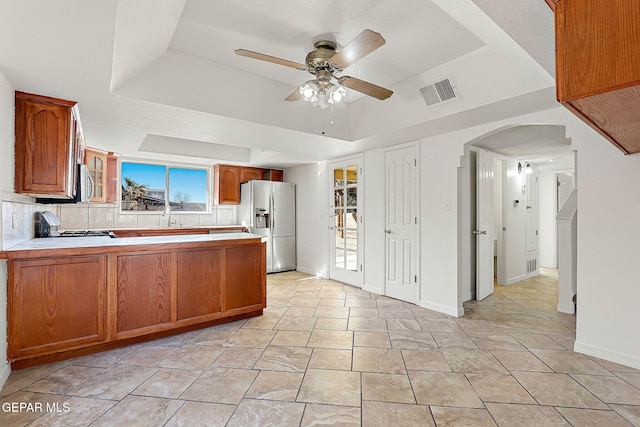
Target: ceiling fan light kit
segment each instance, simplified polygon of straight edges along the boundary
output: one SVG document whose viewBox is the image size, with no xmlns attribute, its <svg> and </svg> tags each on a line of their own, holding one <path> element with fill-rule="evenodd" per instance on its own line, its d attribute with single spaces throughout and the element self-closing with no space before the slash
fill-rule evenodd
<svg viewBox="0 0 640 427">
<path fill-rule="evenodd" d="M 299 91 L 301 96 L 304 101 L 309 102 L 315 102 L 318 100 L 318 96 L 319 88 L 313 80 L 309 80 L 299 87 Z"/>
<path fill-rule="evenodd" d="M 322 40 L 314 43 L 314 50 L 307 54 L 304 65 L 299 63 L 243 49 L 239 49 L 234 52 L 238 55 L 274 63 L 309 72 L 316 78 L 306 81 L 284 100 L 288 101 L 295 101 L 301 99 L 323 109 L 343 101 L 347 93 L 346 87 L 372 97 L 382 100 L 389 98 L 394 93 L 390 90 L 350 76 L 341 76 L 342 71 L 346 68 L 385 44 L 385 40 L 380 34 L 369 29 L 365 29 L 341 50 L 336 52 L 336 43 L 326 40 Z"/>
<path fill-rule="evenodd" d="M 346 89 L 340 85 L 330 83 L 326 85 L 319 86 L 315 80 L 309 80 L 299 87 L 298 91 L 302 99 L 307 102 L 311 103 L 324 109 L 331 105 L 340 103 L 346 95 Z"/>
</svg>

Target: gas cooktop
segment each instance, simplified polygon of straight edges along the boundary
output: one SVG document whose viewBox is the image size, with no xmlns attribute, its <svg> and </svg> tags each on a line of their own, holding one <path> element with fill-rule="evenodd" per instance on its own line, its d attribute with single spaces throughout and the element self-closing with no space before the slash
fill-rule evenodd
<svg viewBox="0 0 640 427">
<path fill-rule="evenodd" d="M 105 237 L 118 238 L 112 231 L 104 230 L 80 230 L 78 231 L 65 231 L 60 233 L 59 237 L 99 237 L 103 236 Z"/>
</svg>

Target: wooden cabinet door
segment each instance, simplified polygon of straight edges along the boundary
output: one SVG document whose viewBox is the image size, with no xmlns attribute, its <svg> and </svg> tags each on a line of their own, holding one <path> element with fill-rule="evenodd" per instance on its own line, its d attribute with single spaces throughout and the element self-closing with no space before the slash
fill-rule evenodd
<svg viewBox="0 0 640 427">
<path fill-rule="evenodd" d="M 225 279 L 225 305 L 224 310 L 231 310 L 238 308 L 253 306 L 257 306 L 266 307 L 266 243 L 243 247 L 226 248 L 225 261 L 225 273 L 227 278 L 234 278 L 234 280 Z M 261 286 L 256 286 L 256 283 L 261 283 Z"/>
<path fill-rule="evenodd" d="M 262 180 L 264 176 L 264 169 L 251 167 L 241 167 L 241 175 L 240 182 L 245 183 L 252 180 Z"/>
<path fill-rule="evenodd" d="M 84 162 L 87 166 L 88 175 L 93 179 L 93 194 L 89 202 L 106 202 L 106 195 L 107 191 L 106 187 L 107 179 L 107 154 L 93 149 L 87 148 L 85 151 L 85 157 Z"/>
<path fill-rule="evenodd" d="M 640 60 L 638 56 L 640 24 L 640 3 L 636 0 L 565 0 L 558 5 L 556 17 L 558 77 L 557 75 L 558 92 L 561 102 L 638 84 L 640 80 Z"/>
<path fill-rule="evenodd" d="M 637 113 L 640 106 L 640 60 L 637 52 L 640 47 L 640 3 L 636 0 L 558 0 L 555 12 L 556 37 L 557 99 L 586 123 L 626 154 L 640 153 L 640 121 Z"/>
<path fill-rule="evenodd" d="M 240 179 L 241 167 L 217 164 L 218 165 L 214 165 L 214 200 L 215 204 L 240 204 Z"/>
<path fill-rule="evenodd" d="M 106 339 L 106 280 L 105 255 L 97 256 L 79 256 L 10 261 L 9 266 L 8 318 L 9 358 L 14 359 L 20 356 L 40 354 L 90 343 L 100 342 Z"/>
<path fill-rule="evenodd" d="M 15 151 L 16 155 L 15 184 L 16 192 L 36 196 L 51 196 L 65 198 L 71 198 L 75 193 L 75 168 L 74 157 L 76 153 L 72 144 L 75 139 L 75 130 L 72 124 L 71 108 L 76 103 L 16 92 L 16 130 Z"/>
<path fill-rule="evenodd" d="M 223 265 L 223 255 L 221 249 L 195 250 L 177 252 L 177 258 L 177 320 L 200 317 L 221 312 L 221 293 Z"/>
<path fill-rule="evenodd" d="M 117 333 L 138 330 L 163 324 L 171 321 L 172 294 L 171 289 L 171 252 L 154 252 L 153 253 L 131 254 L 118 254 L 117 259 Z"/>
<path fill-rule="evenodd" d="M 272 181 L 283 182 L 283 170 L 273 169 L 271 169 L 270 172 L 270 180 Z"/>
<path fill-rule="evenodd" d="M 118 158 L 116 154 L 110 152 L 107 156 L 107 161 L 106 200 L 107 203 L 113 203 L 117 202 L 118 186 Z"/>
</svg>

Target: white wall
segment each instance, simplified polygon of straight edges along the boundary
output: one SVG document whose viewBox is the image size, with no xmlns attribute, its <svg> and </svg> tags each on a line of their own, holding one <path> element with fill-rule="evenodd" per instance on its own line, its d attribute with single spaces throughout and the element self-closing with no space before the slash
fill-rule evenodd
<svg viewBox="0 0 640 427">
<path fill-rule="evenodd" d="M 640 264 L 638 260 L 638 250 L 640 243 L 640 222 L 637 217 L 640 210 L 640 194 L 635 187 L 640 180 L 640 154 L 625 156 L 611 144 L 592 131 L 583 131 L 571 136 L 578 150 L 577 169 L 581 171 L 577 177 L 578 199 L 577 332 L 575 350 L 640 369 L 640 311 L 637 306 L 640 299 Z"/>
<path fill-rule="evenodd" d="M 385 255 L 385 236 L 382 230 L 386 229 L 384 204 L 385 194 L 385 149 L 369 150 L 364 153 L 364 178 L 365 182 L 364 205 L 365 230 L 364 241 L 364 282 L 363 289 L 378 294 L 384 294 L 385 267 L 384 259 Z"/>
<path fill-rule="evenodd" d="M 526 195 L 523 191 L 523 187 L 525 176 L 524 171 L 518 175 L 517 168 L 518 160 L 511 158 L 507 158 L 505 163 L 506 169 L 505 198 L 505 225 L 507 229 L 505 234 L 506 244 L 506 278 L 507 282 L 502 285 L 509 285 L 525 278 L 526 274 L 526 263 L 525 259 L 526 245 Z M 514 202 L 518 200 L 517 206 Z"/>
<path fill-rule="evenodd" d="M 640 296 L 640 264 L 636 263 L 640 227 L 636 214 L 640 211 L 640 195 L 631 188 L 634 182 L 640 182 L 640 155 L 625 156 L 561 106 L 554 109 L 526 115 L 422 140 L 420 144 L 420 212 L 421 248 L 420 275 L 421 287 L 420 304 L 448 313 L 460 312 L 462 293 L 457 287 L 459 269 L 468 268 L 457 263 L 457 170 L 464 143 L 503 126 L 516 123 L 546 123 L 567 125 L 567 133 L 578 152 L 576 169 L 581 170 L 575 186 L 581 189 L 578 198 L 578 302 L 576 350 L 635 367 L 640 369 L 640 312 L 635 305 Z M 287 180 L 297 184 L 298 204 L 298 232 L 299 240 L 298 253 L 300 267 L 309 272 L 322 271 L 326 277 L 328 247 L 326 214 L 327 182 L 325 166 L 321 164 L 294 168 L 286 171 Z M 383 151 L 379 150 L 365 151 L 366 207 L 365 285 L 380 276 L 384 262 L 384 251 L 375 234 L 376 228 L 383 224 L 374 209 L 381 209 Z M 514 194 L 505 198 L 524 200 L 521 188 L 510 188 Z M 515 162 L 506 165 L 508 174 L 515 169 Z M 519 209 L 527 209 L 521 201 Z"/>
<path fill-rule="evenodd" d="M 539 175 L 538 189 L 539 191 L 539 266 L 547 268 L 557 268 L 557 249 L 556 226 L 556 205 L 557 183 L 556 176 L 554 171 L 541 171 Z"/>
<path fill-rule="evenodd" d="M 460 315 L 457 282 L 458 278 L 457 261 L 457 170 L 464 143 L 468 141 L 461 132 L 422 140 L 420 146 L 420 182 L 420 217 L 419 221 L 421 246 L 420 281 L 420 305 L 435 310 L 451 315 Z"/>
<path fill-rule="evenodd" d="M 328 268 L 329 264 L 329 244 L 328 223 L 329 203 L 327 167 L 326 161 L 287 169 L 285 173 L 285 181 L 296 184 L 296 237 L 297 269 L 306 273 L 326 278 L 329 274 Z"/>
<path fill-rule="evenodd" d="M 14 116 L 15 118 L 14 89 L 0 72 L 0 159 L 3 159 L 0 169 L 0 194 L 7 192 L 13 192 L 14 182 Z M 5 259 L 0 262 L 0 389 L 10 373 L 10 368 L 7 362 L 7 313 L 6 309 L 7 295 L 7 263 Z M 0 248 L 3 248 L 3 230 L 2 221 L 0 221 Z M 2 207 L 0 207 L 0 218 L 3 217 Z"/>
</svg>

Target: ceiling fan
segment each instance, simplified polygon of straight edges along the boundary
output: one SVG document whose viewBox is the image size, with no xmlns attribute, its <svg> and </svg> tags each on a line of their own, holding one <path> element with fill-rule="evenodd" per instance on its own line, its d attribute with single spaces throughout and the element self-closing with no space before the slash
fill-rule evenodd
<svg viewBox="0 0 640 427">
<path fill-rule="evenodd" d="M 388 99 L 393 92 L 387 89 L 357 78 L 341 74 L 343 70 L 385 44 L 386 40 L 378 33 L 371 30 L 365 29 L 342 49 L 336 52 L 337 43 L 326 40 L 317 41 L 314 45 L 315 49 L 307 54 L 304 64 L 299 63 L 264 54 L 242 49 L 234 50 L 238 55 L 282 65 L 311 73 L 316 77 L 304 83 L 286 98 L 287 101 L 294 101 L 301 98 L 306 101 L 325 108 L 330 104 L 337 104 L 343 99 L 346 93 L 345 87 L 349 88 L 380 100 Z"/>
</svg>

